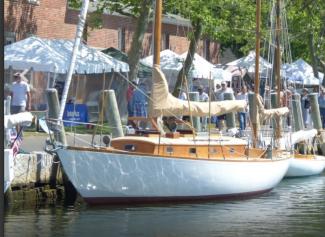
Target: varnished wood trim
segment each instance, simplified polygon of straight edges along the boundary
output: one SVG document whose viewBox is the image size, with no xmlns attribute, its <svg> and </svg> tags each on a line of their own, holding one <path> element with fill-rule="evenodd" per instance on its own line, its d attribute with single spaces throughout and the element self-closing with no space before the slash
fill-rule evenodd
<svg viewBox="0 0 325 237">
<path fill-rule="evenodd" d="M 283 157 L 285 158 L 272 159 L 268 159 L 255 157 L 243 158 L 225 158 L 227 159 L 219 158 L 208 158 L 200 157 L 196 158 L 190 157 L 182 158 L 184 157 L 178 157 L 162 155 L 160 155 L 156 157 L 163 158 L 177 159 L 188 160 L 197 160 L 212 161 L 237 162 L 275 162 L 288 159 L 289 158 Z M 132 156 L 133 155 L 149 157 L 151 157 L 155 158 L 153 154 L 149 154 L 136 152 L 131 152 L 120 150 L 119 150 L 112 148 L 99 148 L 79 147 L 69 146 L 65 148 L 69 150 L 84 151 L 88 151 L 106 153 L 112 153 L 128 155 Z"/>
</svg>

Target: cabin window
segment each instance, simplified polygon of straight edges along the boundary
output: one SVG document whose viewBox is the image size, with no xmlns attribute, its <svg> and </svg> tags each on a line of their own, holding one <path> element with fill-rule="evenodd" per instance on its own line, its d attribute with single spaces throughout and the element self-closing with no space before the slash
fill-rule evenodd
<svg viewBox="0 0 325 237">
<path fill-rule="evenodd" d="M 190 148 L 189 151 L 190 154 L 196 154 L 196 148 Z"/>
<path fill-rule="evenodd" d="M 169 153 L 171 155 L 173 152 L 173 147 L 168 146 L 167 148 L 166 146 L 166 153 Z"/>
<path fill-rule="evenodd" d="M 127 151 L 135 151 L 136 149 L 135 145 L 133 144 L 129 144 L 125 145 L 124 149 Z"/>
<path fill-rule="evenodd" d="M 235 151 L 235 149 L 234 148 L 230 148 L 229 151 L 232 155 Z"/>
<path fill-rule="evenodd" d="M 217 152 L 217 148 L 213 147 L 210 147 L 209 149 L 209 153 L 212 154 L 216 154 Z"/>
</svg>

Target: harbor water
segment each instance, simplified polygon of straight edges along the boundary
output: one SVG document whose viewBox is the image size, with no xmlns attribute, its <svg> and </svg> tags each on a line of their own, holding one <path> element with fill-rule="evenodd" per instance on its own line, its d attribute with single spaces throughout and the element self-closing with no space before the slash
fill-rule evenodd
<svg viewBox="0 0 325 237">
<path fill-rule="evenodd" d="M 66 206 L 60 203 L 54 204 L 44 204 L 37 207 L 19 206 L 10 206 L 5 209 L 4 230 L 5 236 L 79 236 L 176 236 L 199 236 L 203 237 L 216 236 L 325 236 L 325 174 L 318 176 L 306 178 L 286 179 L 270 192 L 250 199 L 218 202 L 202 202 L 178 204 L 165 204 L 126 206 L 109 206 L 91 207 L 81 203 L 70 206 Z"/>
</svg>

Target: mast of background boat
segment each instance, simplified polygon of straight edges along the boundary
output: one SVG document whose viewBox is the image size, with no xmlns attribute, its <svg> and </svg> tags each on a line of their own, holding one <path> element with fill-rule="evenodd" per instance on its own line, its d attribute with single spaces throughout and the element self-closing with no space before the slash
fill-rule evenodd
<svg viewBox="0 0 325 237">
<path fill-rule="evenodd" d="M 79 18 L 79 22 L 77 27 L 75 39 L 72 53 L 70 62 L 70 66 L 67 75 L 61 101 L 59 114 L 58 116 L 58 120 L 62 120 L 63 115 L 66 103 L 68 93 L 70 85 L 72 79 L 72 75 L 75 68 L 75 64 L 77 55 L 78 54 L 78 50 L 82 36 L 85 23 L 89 4 L 89 0 L 83 0 L 82 6 L 80 12 Z"/>
<path fill-rule="evenodd" d="M 154 36 L 154 51 L 153 64 L 160 65 L 160 58 L 161 40 L 161 27 L 162 9 L 162 0 L 156 0 L 155 13 L 155 17 Z"/>
<path fill-rule="evenodd" d="M 277 104 L 277 108 L 281 107 L 281 99 L 280 95 L 281 87 L 281 79 L 280 72 L 281 58 L 280 39 L 280 30 L 281 32 L 280 24 L 281 26 L 280 19 L 280 0 L 276 0 L 276 30 L 275 39 L 276 43 L 275 56 L 275 71 L 277 90 L 277 99 L 276 97 Z M 276 128 L 275 135 L 276 139 L 279 139 L 281 135 L 280 117 L 276 117 Z"/>
<path fill-rule="evenodd" d="M 255 71 L 254 92 L 255 96 L 254 101 L 254 108 L 256 111 L 257 107 L 257 101 L 259 93 L 259 65 L 260 45 L 260 34 L 261 4 L 261 0 L 257 0 L 256 3 L 256 35 L 255 56 Z M 257 135 L 259 127 L 258 112 L 254 113 L 255 118 L 253 120 L 252 118 L 253 138 L 253 146 L 256 147 L 257 143 Z"/>
</svg>

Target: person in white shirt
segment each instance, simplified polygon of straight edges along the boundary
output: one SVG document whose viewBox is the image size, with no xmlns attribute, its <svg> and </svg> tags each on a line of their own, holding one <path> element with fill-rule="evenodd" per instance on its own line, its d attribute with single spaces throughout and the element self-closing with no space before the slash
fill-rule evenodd
<svg viewBox="0 0 325 237">
<path fill-rule="evenodd" d="M 240 135 L 243 135 L 243 131 L 246 129 L 247 119 L 247 109 L 243 109 L 245 110 L 238 112 L 238 117 L 240 128 Z M 245 100 L 248 105 L 248 97 L 247 88 L 244 84 L 241 89 L 241 92 L 236 95 L 236 100 Z"/>
<path fill-rule="evenodd" d="M 203 91 L 203 87 L 201 86 L 198 87 L 199 97 L 199 101 L 202 102 L 207 102 L 209 101 L 209 97 L 207 93 Z"/>
<path fill-rule="evenodd" d="M 209 97 L 208 94 L 203 91 L 203 87 L 201 86 L 198 87 L 199 97 L 199 101 L 202 102 L 207 102 L 209 101 Z M 202 130 L 205 131 L 207 130 L 207 117 L 205 116 L 203 117 L 201 117 L 202 126 Z"/>
<path fill-rule="evenodd" d="M 226 81 L 222 81 L 224 82 L 221 82 L 221 90 L 220 88 L 217 94 L 216 92 L 216 100 L 219 101 L 223 101 L 224 99 L 224 94 L 227 93 L 234 93 L 232 88 L 229 88 Z M 224 114 L 217 116 L 217 118 L 216 127 L 220 129 L 218 130 L 222 130 L 225 126 L 225 123 L 226 115 Z"/>
<path fill-rule="evenodd" d="M 31 109 L 31 101 L 30 88 L 28 84 L 24 81 L 22 79 L 23 75 L 19 74 L 21 73 L 16 73 L 14 76 L 15 81 L 12 85 L 11 90 L 11 98 L 12 96 L 11 103 L 11 114 L 14 114 L 26 111 L 30 111 Z"/>
<path fill-rule="evenodd" d="M 179 87 L 178 90 L 179 95 L 178 98 L 182 100 L 187 100 L 187 96 L 185 92 Z"/>
</svg>

